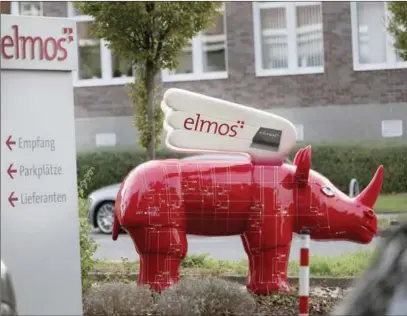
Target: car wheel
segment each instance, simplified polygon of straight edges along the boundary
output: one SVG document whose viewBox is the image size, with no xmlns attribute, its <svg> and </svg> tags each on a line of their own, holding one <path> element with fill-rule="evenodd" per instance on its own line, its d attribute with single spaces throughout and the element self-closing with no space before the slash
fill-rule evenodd
<svg viewBox="0 0 407 316">
<path fill-rule="evenodd" d="M 107 234 L 111 234 L 112 232 L 113 223 L 114 215 L 114 202 L 103 202 L 98 208 L 96 212 L 96 224 L 97 228 L 99 228 L 102 233 Z"/>
</svg>

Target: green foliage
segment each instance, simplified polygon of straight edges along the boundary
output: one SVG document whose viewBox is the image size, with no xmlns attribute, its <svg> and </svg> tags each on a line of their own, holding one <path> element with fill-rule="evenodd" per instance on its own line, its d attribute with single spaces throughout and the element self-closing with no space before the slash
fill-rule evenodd
<svg viewBox="0 0 407 316">
<path fill-rule="evenodd" d="M 383 164 L 385 168 L 385 173 L 382 193 L 392 193 L 407 192 L 407 143 L 399 142 L 393 144 L 376 142 L 364 144 L 333 144 L 312 145 L 312 167 L 329 178 L 331 182 L 344 192 L 348 193 L 350 180 L 355 177 L 359 182 L 361 189 L 369 183 L 379 164 Z M 77 154 L 78 178 L 82 178 L 85 172 L 93 165 L 94 169 L 92 181 L 84 192 L 85 196 L 92 191 L 107 185 L 121 182 L 131 169 L 147 160 L 147 155 L 139 150 L 104 150 L 81 152 Z M 166 151 L 157 152 L 157 158 L 180 158 L 184 155 Z M 297 151 L 293 150 L 291 159 Z"/>
<path fill-rule="evenodd" d="M 401 1 L 393 1 L 388 3 L 388 8 L 391 13 L 391 18 L 389 24 L 389 30 L 391 34 L 395 37 L 395 46 L 399 51 L 400 57 L 407 61 L 407 2 Z"/>
<path fill-rule="evenodd" d="M 369 142 L 364 143 L 342 144 L 319 144 L 312 145 L 312 168 L 329 178 L 332 183 L 345 193 L 348 193 L 350 180 L 355 177 L 359 182 L 361 190 L 370 182 L 378 166 L 382 164 L 384 167 L 384 181 L 382 189 L 382 193 L 394 193 L 407 192 L 407 153 L 407 143 L 403 142 L 377 142 L 373 143 Z M 293 151 L 291 157 L 293 157 L 296 151 Z"/>
<path fill-rule="evenodd" d="M 199 1 L 177 2 L 156 2 L 148 1 L 138 2 L 117 1 L 113 2 L 76 2 L 75 7 L 85 14 L 94 17 L 94 26 L 93 33 L 98 37 L 106 39 L 116 54 L 136 65 L 141 64 L 148 60 L 154 63 L 154 74 L 165 68 L 172 69 L 176 68 L 178 62 L 177 57 L 179 52 L 187 45 L 188 41 L 200 31 L 213 25 L 212 17 L 218 14 L 218 10 L 221 6 L 222 2 L 203 2 Z"/>
<path fill-rule="evenodd" d="M 92 285 L 92 281 L 89 277 L 89 272 L 93 270 L 96 262 L 93 258 L 93 256 L 97 249 L 97 246 L 93 239 L 89 238 L 89 233 L 91 229 L 88 223 L 86 218 L 80 218 L 80 246 L 81 264 L 82 286 L 82 290 L 84 294 L 90 289 Z M 84 193 L 87 188 L 92 176 L 94 168 L 90 166 L 85 172 L 82 177 L 78 178 L 79 181 L 78 186 L 78 196 L 80 202 L 84 199 Z M 81 212 L 81 208 L 79 208 L 79 212 Z"/>
<path fill-rule="evenodd" d="M 382 213 L 407 213 L 407 191 L 406 193 L 402 193 L 387 195 L 381 195 L 377 201 L 376 200 L 375 209 L 377 211 L 381 210 L 379 211 Z"/>
<path fill-rule="evenodd" d="M 370 264 L 375 252 L 369 249 L 334 257 L 328 256 L 310 255 L 310 274 L 313 276 L 323 276 L 342 277 L 359 276 Z M 298 275 L 299 267 L 299 261 L 289 261 L 289 267 L 290 275 Z"/>
<path fill-rule="evenodd" d="M 195 35 L 202 30 L 213 25 L 213 17 L 217 15 L 222 4 L 221 2 L 171 2 L 167 1 L 161 2 L 144 1 L 140 2 L 116 1 L 112 2 L 79 2 L 74 4 L 75 8 L 79 9 L 82 13 L 94 17 L 92 32 L 96 37 L 105 39 L 118 57 L 130 61 L 136 71 L 136 83 L 127 86 L 127 92 L 134 105 L 135 127 L 142 133 L 139 142 L 142 147 L 148 150 L 149 159 L 155 159 L 155 150 L 158 146 L 162 129 L 163 114 L 155 99 L 160 95 L 156 88 L 157 75 L 161 69 L 173 69 L 177 67 L 179 54 L 182 50 Z"/>
<path fill-rule="evenodd" d="M 94 169 L 92 180 L 84 191 L 85 197 L 91 192 L 104 186 L 120 183 L 129 172 L 138 165 L 148 160 L 146 153 L 140 150 L 128 149 L 123 149 L 121 150 L 101 150 L 81 152 L 77 153 L 77 173 L 78 179 L 81 179 L 88 169 L 92 166 Z M 170 152 L 160 151 L 162 152 L 157 152 L 156 158 L 169 158 L 182 157 L 182 155 Z"/>
<path fill-rule="evenodd" d="M 97 249 L 96 243 L 89 237 L 90 227 L 86 219 L 82 218 L 80 220 L 80 242 L 81 264 L 82 286 L 82 290 L 84 294 L 90 289 L 92 285 L 92 279 L 88 276 L 89 272 L 93 270 L 95 263 L 93 256 Z"/>
<path fill-rule="evenodd" d="M 81 218 L 85 218 L 87 217 L 89 212 L 88 207 L 88 203 L 87 199 L 81 198 L 78 197 L 78 205 L 79 217 Z"/>
<path fill-rule="evenodd" d="M 355 277 L 360 275 L 371 262 L 377 250 L 368 249 L 356 252 L 347 253 L 342 255 L 333 257 L 316 255 L 311 255 L 310 260 L 310 272 L 312 276 L 339 277 Z M 247 258 L 232 261 L 226 260 L 217 260 L 211 257 L 207 254 L 200 255 L 194 254 L 188 254 L 181 264 L 180 271 L 181 275 L 218 276 L 243 276 L 248 274 L 248 262 Z M 123 259 L 122 262 L 113 262 L 105 260 L 98 260 L 94 271 L 111 274 L 111 279 L 118 279 L 122 281 L 131 279 L 132 274 L 139 272 L 139 262 Z M 299 272 L 299 261 L 295 260 L 290 260 L 288 266 L 288 276 L 298 276 Z"/>
<path fill-rule="evenodd" d="M 89 167 L 91 168 L 87 168 L 86 171 L 81 178 L 78 178 L 78 195 L 82 200 L 85 196 L 85 192 L 88 188 L 88 184 L 89 184 L 92 177 L 94 173 L 94 167 Z"/>
<path fill-rule="evenodd" d="M 135 83 L 126 84 L 126 90 L 131 101 L 132 101 L 134 109 L 134 113 L 133 117 L 135 126 L 140 133 L 138 140 L 139 145 L 143 148 L 147 148 L 152 138 L 152 134 L 149 128 L 148 113 L 148 98 L 146 85 L 144 81 L 138 81 Z M 163 127 L 163 123 L 164 115 L 160 107 L 159 99 L 161 86 L 156 85 L 153 92 L 154 113 L 155 135 L 155 139 L 154 143 L 155 149 L 159 148 L 161 141 L 161 134 Z M 140 69 L 136 70 L 140 72 Z"/>
</svg>

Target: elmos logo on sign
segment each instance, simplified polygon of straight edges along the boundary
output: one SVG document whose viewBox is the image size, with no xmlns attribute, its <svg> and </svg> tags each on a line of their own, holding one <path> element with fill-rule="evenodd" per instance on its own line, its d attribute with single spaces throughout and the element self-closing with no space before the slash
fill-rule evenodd
<svg viewBox="0 0 407 316">
<path fill-rule="evenodd" d="M 61 62 L 67 59 L 68 53 L 66 45 L 74 40 L 72 28 L 62 28 L 62 35 L 57 38 L 51 36 L 47 37 L 33 36 L 25 36 L 20 34 L 19 25 L 12 25 L 10 35 L 1 36 L 1 55 L 3 59 L 26 60 L 38 60 L 57 61 Z"/>
<path fill-rule="evenodd" d="M 201 114 L 197 113 L 195 118 L 189 117 L 184 120 L 184 128 L 187 130 L 192 130 L 206 133 L 210 133 L 223 136 L 235 137 L 239 131 L 235 130 L 239 127 L 243 130 L 245 122 L 240 120 L 235 123 L 237 124 L 231 125 L 224 123 L 220 124 L 214 121 L 206 120 L 201 119 Z"/>
</svg>

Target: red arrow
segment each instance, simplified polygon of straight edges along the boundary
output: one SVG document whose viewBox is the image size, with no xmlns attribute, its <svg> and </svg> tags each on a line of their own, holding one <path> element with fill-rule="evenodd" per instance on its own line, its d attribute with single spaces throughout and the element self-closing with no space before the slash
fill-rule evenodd
<svg viewBox="0 0 407 316">
<path fill-rule="evenodd" d="M 11 168 L 13 167 L 13 163 L 11 163 L 7 170 L 7 172 L 11 179 L 14 179 L 13 174 L 13 173 L 17 173 L 17 169 L 15 169 Z"/>
<path fill-rule="evenodd" d="M 6 143 L 6 144 L 10 151 L 11 150 L 12 152 L 12 148 L 11 145 L 15 145 L 16 143 L 15 141 L 11 140 L 12 136 L 10 135 L 7 140 Z"/>
<path fill-rule="evenodd" d="M 14 192 L 15 194 L 14 190 L 9 196 L 8 200 L 11 206 L 14 207 L 15 207 L 15 206 L 14 202 L 19 200 L 18 199 L 18 198 L 14 196 Z"/>
</svg>

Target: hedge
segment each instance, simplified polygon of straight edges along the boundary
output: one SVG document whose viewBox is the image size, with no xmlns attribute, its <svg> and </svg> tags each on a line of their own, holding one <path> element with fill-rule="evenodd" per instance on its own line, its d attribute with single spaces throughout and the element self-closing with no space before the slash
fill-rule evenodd
<svg viewBox="0 0 407 316">
<path fill-rule="evenodd" d="M 385 169 L 384 183 L 382 193 L 394 193 L 407 192 L 407 142 L 362 142 L 364 143 L 340 144 L 312 144 L 312 168 L 328 177 L 332 183 L 344 192 L 348 192 L 350 179 L 355 178 L 359 181 L 361 188 L 365 187 L 371 179 L 378 165 L 383 164 Z M 78 179 L 82 179 L 87 170 L 93 166 L 94 173 L 88 187 L 84 190 L 86 195 L 92 191 L 107 185 L 121 182 L 128 172 L 147 159 L 145 153 L 139 150 L 132 149 L 83 151 L 77 154 L 77 167 Z M 170 158 L 182 158 L 184 155 L 166 151 L 157 152 L 157 159 Z M 295 155 L 296 150 L 304 144 L 299 144 L 296 149 L 292 151 L 291 158 Z"/>
</svg>

